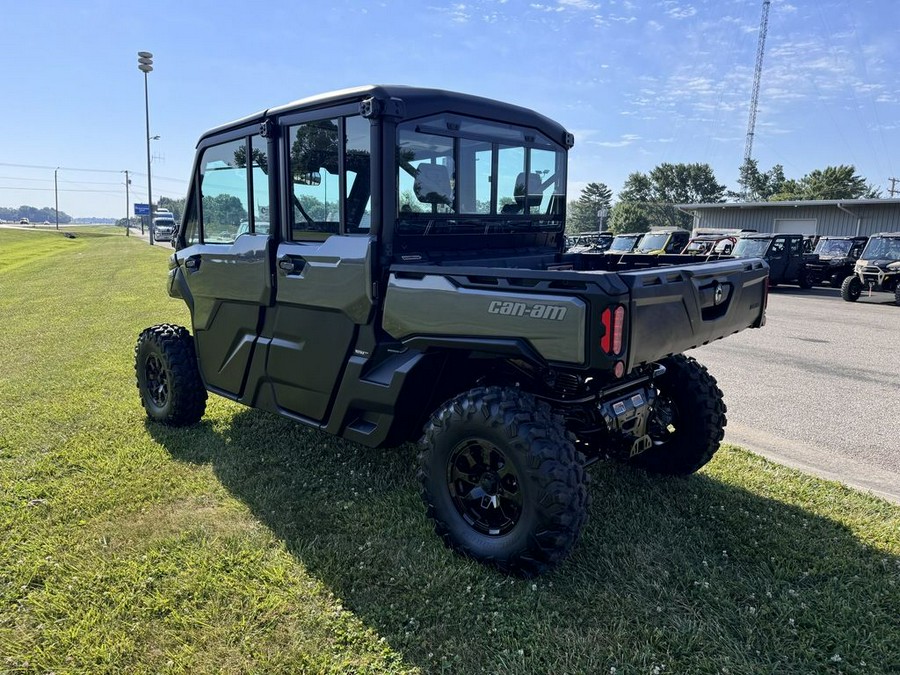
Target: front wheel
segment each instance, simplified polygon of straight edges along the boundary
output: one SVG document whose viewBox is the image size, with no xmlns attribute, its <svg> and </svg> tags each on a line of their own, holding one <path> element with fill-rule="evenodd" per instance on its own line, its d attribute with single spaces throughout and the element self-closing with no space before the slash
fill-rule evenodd
<svg viewBox="0 0 900 675">
<path fill-rule="evenodd" d="M 658 393 L 646 430 L 653 441 L 651 447 L 629 461 L 634 464 L 652 472 L 674 475 L 688 475 L 697 471 L 713 457 L 723 437 L 726 423 L 726 408 L 721 390 L 706 368 L 691 357 L 676 355 L 661 362 L 667 370 L 656 382 Z"/>
<path fill-rule="evenodd" d="M 813 287 L 813 283 L 808 273 L 806 272 L 801 272 L 798 278 L 798 284 L 801 289 L 809 289 Z"/>
<path fill-rule="evenodd" d="M 437 533 L 447 546 L 464 555 L 506 571 L 528 577 L 543 573 L 567 556 L 575 544 L 586 519 L 588 504 L 587 479 L 581 456 L 567 436 L 563 422 L 552 414 L 548 405 L 519 390 L 497 387 L 483 387 L 470 390 L 445 403 L 427 423 L 421 445 L 419 478 L 422 496 Z"/>
<path fill-rule="evenodd" d="M 841 285 L 841 295 L 842 299 L 848 302 L 853 302 L 857 301 L 861 294 L 863 286 L 862 282 L 858 276 L 853 275 L 846 278 Z"/>
<path fill-rule="evenodd" d="M 207 393 L 199 373 L 193 340 L 187 328 L 169 324 L 160 324 L 146 329 L 140 334 L 135 349 L 135 367 L 136 379 L 142 405 L 152 420 L 173 426 L 189 425 L 199 421 L 205 411 Z"/>
</svg>

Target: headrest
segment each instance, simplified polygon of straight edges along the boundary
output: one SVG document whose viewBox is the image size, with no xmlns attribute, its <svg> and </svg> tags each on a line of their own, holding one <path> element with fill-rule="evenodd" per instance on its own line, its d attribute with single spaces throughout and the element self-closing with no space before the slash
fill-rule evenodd
<svg viewBox="0 0 900 675">
<path fill-rule="evenodd" d="M 522 172 L 518 174 L 515 184 L 514 193 L 516 202 L 519 207 L 524 207 L 527 200 L 527 206 L 532 207 L 539 206 L 543 198 L 543 184 L 540 175 L 536 173 L 529 173 L 526 187 L 526 174 Z"/>
<path fill-rule="evenodd" d="M 423 203 L 443 205 L 453 205 L 453 197 L 449 169 L 446 165 L 423 163 L 418 166 L 414 182 L 414 192 L 418 200 Z"/>
</svg>

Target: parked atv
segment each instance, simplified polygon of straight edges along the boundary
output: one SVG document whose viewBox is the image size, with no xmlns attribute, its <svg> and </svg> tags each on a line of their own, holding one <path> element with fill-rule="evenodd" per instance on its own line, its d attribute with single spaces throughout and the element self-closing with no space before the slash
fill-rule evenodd
<svg viewBox="0 0 900 675">
<path fill-rule="evenodd" d="M 736 258 L 761 257 L 769 264 L 769 285 L 773 287 L 781 283 L 797 283 L 803 290 L 811 287 L 804 259 L 804 235 L 798 234 L 759 233 L 740 236 L 731 255 Z"/>
<path fill-rule="evenodd" d="M 844 280 L 853 273 L 856 262 L 859 258 L 868 240 L 867 236 L 827 236 L 820 238 L 812 254 L 806 254 L 805 259 L 805 264 L 809 281 L 813 286 L 828 282 L 833 288 L 839 288 Z"/>
<path fill-rule="evenodd" d="M 900 306 L 900 232 L 874 234 L 868 242 L 855 266 L 853 274 L 844 280 L 841 287 L 841 295 L 845 301 L 854 302 L 859 298 L 863 290 L 894 293 L 896 304 Z"/>
<path fill-rule="evenodd" d="M 410 87 L 378 86 L 344 90 L 265 110 L 208 132 L 200 138 L 183 218 L 169 263 L 168 292 L 190 308 L 192 330 L 163 322 L 141 332 L 135 351 L 135 372 L 142 405 L 151 421 L 184 426 L 201 420 L 209 392 L 375 449 L 419 440 L 419 485 L 427 514 L 444 543 L 464 555 L 516 574 L 537 575 L 561 561 L 575 545 L 588 513 L 587 462 L 612 457 L 659 474 L 688 475 L 703 467 L 719 448 L 726 422 L 723 394 L 706 368 L 683 352 L 765 323 L 767 267 L 761 259 L 700 261 L 690 256 L 653 256 L 654 268 L 642 268 L 604 253 L 564 253 L 567 154 L 575 140 L 562 126 L 531 110 L 464 94 Z M 323 441 L 320 462 L 334 461 Z M 487 181 L 486 166 L 501 178 Z"/>
</svg>

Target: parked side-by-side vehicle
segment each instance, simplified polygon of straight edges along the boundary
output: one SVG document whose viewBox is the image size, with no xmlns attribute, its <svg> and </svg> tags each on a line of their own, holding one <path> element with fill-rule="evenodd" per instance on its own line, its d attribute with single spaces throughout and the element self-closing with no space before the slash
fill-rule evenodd
<svg viewBox="0 0 900 675">
<path fill-rule="evenodd" d="M 865 289 L 869 292 L 880 291 L 894 294 L 896 304 L 900 306 L 900 232 L 875 234 L 870 238 L 855 265 L 852 276 L 846 277 L 841 286 L 841 294 L 844 301 L 855 302 Z"/>
<path fill-rule="evenodd" d="M 689 257 L 645 270 L 603 253 L 566 253 L 564 235 L 568 152 L 575 140 L 561 125 L 528 109 L 468 95 L 413 87 L 369 86 L 321 95 L 266 110 L 211 130 L 200 137 L 183 219 L 169 264 L 168 292 L 190 308 L 191 329 L 163 322 L 140 333 L 134 354 L 139 397 L 151 421 L 186 426 L 201 419 L 210 392 L 374 448 L 419 441 L 419 489 L 438 536 L 456 551 L 509 572 L 537 575 L 565 558 L 577 541 L 588 513 L 587 464 L 598 458 L 618 459 L 660 474 L 691 475 L 711 459 L 723 437 L 726 407 L 714 376 L 684 351 L 765 323 L 768 267 L 757 256 L 708 262 Z M 327 443 L 320 461 L 330 462 Z"/>
</svg>

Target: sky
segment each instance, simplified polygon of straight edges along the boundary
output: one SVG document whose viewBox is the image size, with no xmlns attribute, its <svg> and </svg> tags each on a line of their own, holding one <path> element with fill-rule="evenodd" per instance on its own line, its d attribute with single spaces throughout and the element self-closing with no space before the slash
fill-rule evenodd
<svg viewBox="0 0 900 675">
<path fill-rule="evenodd" d="M 185 196 L 197 139 L 206 130 L 263 109 L 327 91 L 367 84 L 405 84 L 461 91 L 526 106 L 557 120 L 576 136 L 568 167 L 570 200 L 589 182 L 605 182 L 617 195 L 631 172 L 648 172 L 663 162 L 709 163 L 719 182 L 734 190 L 744 153 L 762 4 L 756 0 L 522 0 L 479 0 L 445 3 L 434 0 L 349 0 L 309 1 L 157 0 L 139 3 L 116 0 L 3 0 L 3 37 L 0 43 L 0 207 L 54 207 L 54 171 L 57 167 L 59 210 L 75 217 L 125 217 L 124 170 L 130 171 L 132 200 L 147 201 L 144 76 L 137 68 L 137 51 L 152 51 L 155 67 L 148 80 L 151 143 L 153 198 Z M 900 4 L 892 0 L 771 0 L 752 155 L 764 171 L 780 163 L 790 179 L 830 165 L 849 164 L 887 196 L 891 177 L 900 178 Z"/>
</svg>

